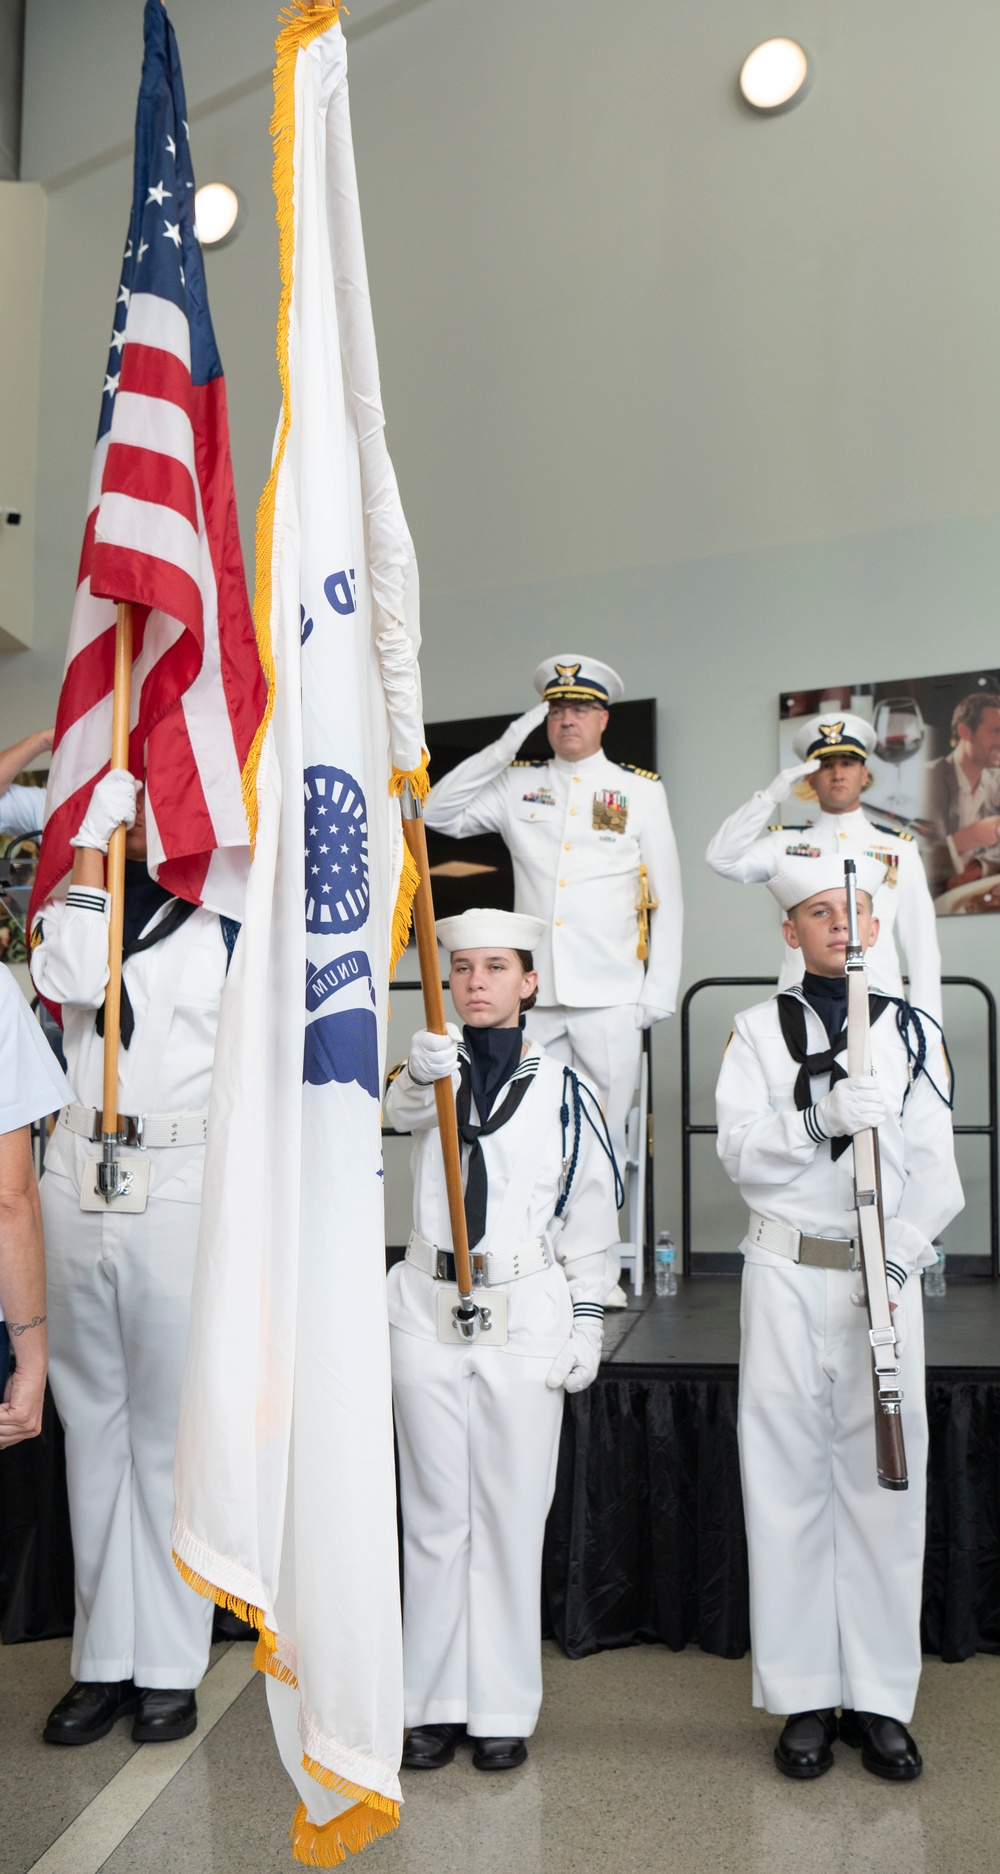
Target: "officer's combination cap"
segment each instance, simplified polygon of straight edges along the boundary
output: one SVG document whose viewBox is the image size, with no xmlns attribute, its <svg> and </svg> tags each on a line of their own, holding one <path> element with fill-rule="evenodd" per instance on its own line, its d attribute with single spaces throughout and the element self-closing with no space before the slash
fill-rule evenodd
<svg viewBox="0 0 1000 1874">
<path fill-rule="evenodd" d="M 838 854 L 815 857 L 787 857 L 781 870 L 766 881 L 768 889 L 786 912 L 822 892 L 845 887 L 844 855 Z M 856 854 L 854 858 L 857 886 L 872 898 L 885 880 L 886 868 L 884 863 L 867 854 Z"/>
<path fill-rule="evenodd" d="M 859 716 L 842 711 L 807 717 L 796 731 L 793 740 L 793 750 L 799 761 L 849 756 L 865 760 L 875 749 L 876 738 L 871 725 Z"/>
<path fill-rule="evenodd" d="M 533 680 L 536 691 L 547 701 L 582 701 L 598 703 L 605 707 L 621 700 L 625 687 L 618 673 L 602 662 L 575 652 L 557 654 L 543 661 L 535 671 Z"/>
<path fill-rule="evenodd" d="M 470 909 L 458 915 L 437 919 L 435 927 L 439 941 L 450 954 L 461 949 L 500 948 L 533 952 L 545 933 L 547 926 L 543 920 L 530 916 L 488 907 Z"/>
</svg>

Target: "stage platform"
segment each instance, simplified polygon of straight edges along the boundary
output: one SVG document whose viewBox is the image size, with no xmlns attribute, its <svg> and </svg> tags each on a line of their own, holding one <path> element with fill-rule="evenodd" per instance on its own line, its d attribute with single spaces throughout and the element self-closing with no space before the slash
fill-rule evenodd
<svg viewBox="0 0 1000 1874">
<path fill-rule="evenodd" d="M 631 1298 L 629 1308 L 605 1313 L 605 1364 L 617 1370 L 630 1367 L 737 1366 L 739 1347 L 739 1273 L 712 1273 L 699 1271 L 687 1277 L 679 1275 L 677 1296 L 657 1298 L 650 1283 L 640 1299 Z M 964 1368 L 993 1369 L 1000 1381 L 1000 1285 L 983 1276 L 964 1274 L 949 1278 L 945 1297 L 924 1298 L 926 1360 L 928 1370 Z"/>
<path fill-rule="evenodd" d="M 729 1271 L 678 1277 L 678 1295 L 662 1299 L 649 1292 L 627 1309 L 605 1315 L 605 1359 L 590 1390 L 567 1398 L 555 1496 L 546 1535 L 544 1578 L 546 1626 L 571 1658 L 648 1640 L 678 1649 L 692 1643 L 723 1657 L 739 1657 L 749 1646 L 748 1585 L 737 1444 L 739 1274 Z M 950 1277 L 946 1296 L 925 1302 L 930 1443 L 922 1639 L 926 1650 L 957 1662 L 979 1651 L 1000 1652 L 1000 1285 L 978 1275 Z"/>
</svg>

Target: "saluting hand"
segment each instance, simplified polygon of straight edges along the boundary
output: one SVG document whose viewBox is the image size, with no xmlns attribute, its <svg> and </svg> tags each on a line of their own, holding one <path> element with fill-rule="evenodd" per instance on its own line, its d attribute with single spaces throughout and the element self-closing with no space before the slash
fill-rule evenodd
<svg viewBox="0 0 1000 1874">
<path fill-rule="evenodd" d="M 800 781 L 812 774 L 821 766 L 818 758 L 814 758 L 781 771 L 764 792 L 776 807 L 789 796 Z"/>
</svg>

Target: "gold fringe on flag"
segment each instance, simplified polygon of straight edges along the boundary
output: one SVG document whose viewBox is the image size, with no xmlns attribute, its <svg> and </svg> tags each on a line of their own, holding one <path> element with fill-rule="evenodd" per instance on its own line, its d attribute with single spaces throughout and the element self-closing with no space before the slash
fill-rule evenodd
<svg viewBox="0 0 1000 1874">
<path fill-rule="evenodd" d="M 405 771 L 393 766 L 389 782 L 389 792 L 392 797 L 399 798 L 408 783 L 414 796 L 422 802 L 428 797 L 431 786 L 428 770 L 430 756 L 424 747 L 420 764 L 417 769 Z"/>
<path fill-rule="evenodd" d="M 298 1689 L 298 1683 L 296 1675 L 280 1657 L 275 1647 L 269 1645 L 262 1634 L 258 1639 L 252 1662 L 254 1669 L 272 1676 L 277 1681 Z"/>
<path fill-rule="evenodd" d="M 343 1863 L 348 1851 L 355 1853 L 398 1827 L 398 1804 L 389 1805 L 395 1815 L 373 1809 L 368 1802 L 358 1804 L 323 1826 L 311 1822 L 304 1804 L 300 1804 L 289 1832 L 293 1842 L 293 1856 L 298 1863 L 313 1867 L 332 1867 Z"/>
<path fill-rule="evenodd" d="M 278 436 L 272 467 L 258 506 L 256 521 L 256 568 L 253 612 L 258 649 L 268 691 L 265 713 L 252 743 L 242 774 L 243 797 L 253 852 L 258 826 L 257 777 L 263 744 L 273 715 L 275 670 L 271 630 L 273 541 L 276 491 L 291 424 L 290 386 L 288 352 L 294 249 L 294 78 L 297 52 L 330 28 L 340 14 L 339 0 L 334 5 L 310 8 L 306 0 L 298 0 L 297 5 L 278 15 L 283 27 L 277 39 L 274 75 L 274 109 L 270 126 L 274 152 L 273 181 L 279 237 L 280 292 L 276 347 L 282 401 Z"/>
<path fill-rule="evenodd" d="M 189 1587 L 204 1598 L 214 1601 L 216 1605 L 232 1613 L 257 1630 L 258 1638 L 253 1664 L 258 1669 L 265 1669 L 259 1662 L 258 1656 L 272 1655 L 277 1645 L 277 1635 L 266 1625 L 266 1617 L 260 1608 L 223 1590 L 192 1569 L 176 1552 L 172 1550 L 172 1558 L 175 1566 Z"/>
<path fill-rule="evenodd" d="M 420 880 L 418 869 L 408 848 L 404 846 L 402 866 L 391 928 L 390 977 L 394 976 L 396 967 L 407 946 L 411 926 L 413 902 Z"/>
</svg>

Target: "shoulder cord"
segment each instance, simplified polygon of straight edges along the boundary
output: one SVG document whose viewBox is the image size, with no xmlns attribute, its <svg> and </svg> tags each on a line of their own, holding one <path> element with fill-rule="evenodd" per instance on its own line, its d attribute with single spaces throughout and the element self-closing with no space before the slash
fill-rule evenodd
<svg viewBox="0 0 1000 1874">
<path fill-rule="evenodd" d="M 908 1084 L 903 1103 L 904 1109 L 910 1091 L 922 1074 L 949 1110 L 954 1110 L 955 1088 L 955 1073 L 941 1024 L 924 1010 L 918 1010 L 906 1000 L 893 998 L 896 1003 L 896 1027 L 906 1049 L 908 1068 Z M 927 1042 L 922 1025 L 924 1021 L 931 1021 L 940 1036 L 949 1075 L 949 1091 L 943 1091 L 937 1084 L 926 1066 Z M 911 1040 L 911 1027 L 915 1032 L 915 1045 Z"/>
<path fill-rule="evenodd" d="M 603 1109 L 589 1088 L 583 1086 L 574 1070 L 566 1065 L 563 1076 L 563 1102 L 560 1112 L 562 1126 L 564 1178 L 563 1189 L 555 1209 L 555 1216 L 561 1216 L 567 1204 L 578 1160 L 583 1118 L 590 1127 L 601 1149 L 610 1162 L 614 1175 L 616 1208 L 620 1209 L 625 1202 L 625 1189 L 615 1155 Z M 571 1085 L 573 1098 L 574 1131 L 572 1152 L 567 1159 L 567 1138 L 569 1123 L 569 1108 L 567 1100 L 567 1082 Z M 585 1098 L 595 1107 L 600 1123 L 599 1127 L 584 1103 Z"/>
</svg>

